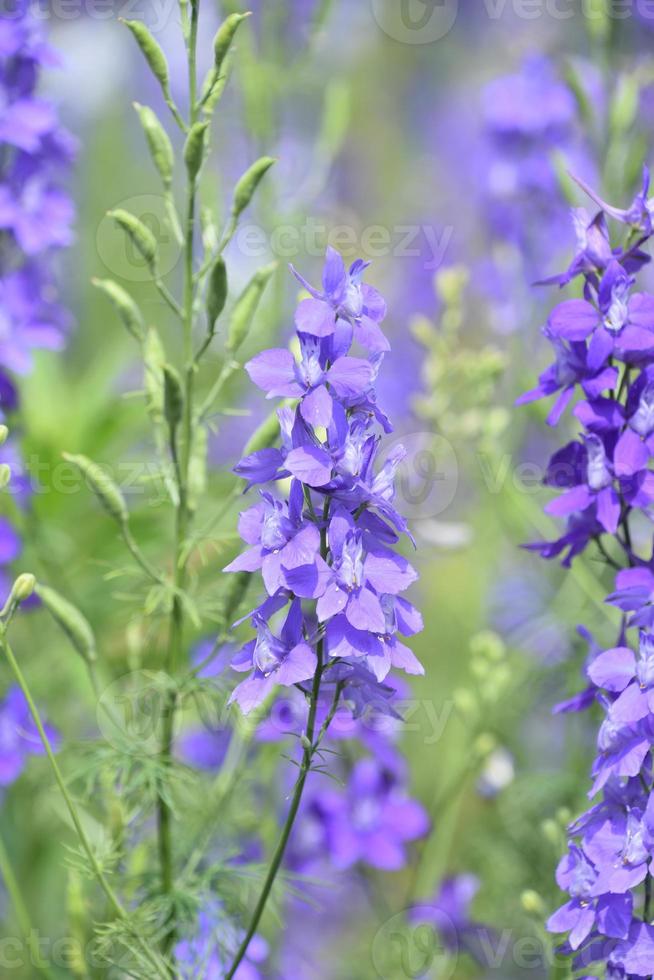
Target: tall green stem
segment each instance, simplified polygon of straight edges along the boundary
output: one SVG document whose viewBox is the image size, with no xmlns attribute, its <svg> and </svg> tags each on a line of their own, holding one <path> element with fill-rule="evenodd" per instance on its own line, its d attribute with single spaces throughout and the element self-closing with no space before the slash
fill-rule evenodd
<svg viewBox="0 0 654 980">
<path fill-rule="evenodd" d="M 170 619 L 167 664 L 168 671 L 174 678 L 180 669 L 184 647 L 184 610 L 182 596 L 186 583 L 185 543 L 189 532 L 191 516 L 189 505 L 188 482 L 192 445 L 194 410 L 194 385 L 195 367 L 193 355 L 194 277 L 193 268 L 197 186 L 196 179 L 188 175 L 187 180 L 187 194 L 184 239 L 184 277 L 182 313 L 184 370 L 184 400 L 182 426 L 182 442 L 176 474 L 178 495 L 175 522 L 175 541 L 173 559 L 173 579 L 175 590 Z M 158 803 L 158 847 L 162 893 L 170 900 L 169 921 L 163 944 L 164 951 L 170 954 L 176 941 L 175 918 L 172 902 L 175 882 L 172 837 L 172 814 L 168 794 L 160 787 Z M 199 8 L 200 0 L 191 0 L 191 17 L 188 38 L 189 92 L 189 130 L 197 120 L 197 79 L 196 56 Z M 172 764 L 177 696 L 173 689 L 167 696 L 163 714 L 160 756 L 165 768 Z M 177 459 L 176 432 L 171 432 L 171 449 L 173 456 Z"/>
<path fill-rule="evenodd" d="M 258 927 L 280 867 L 283 860 L 299 808 L 306 781 L 317 746 L 314 743 L 316 716 L 323 671 L 323 639 L 317 645 L 318 664 L 314 677 L 308 718 L 305 733 L 303 757 L 300 768 L 300 773 L 296 783 L 287 817 L 274 853 L 256 906 L 246 933 L 227 974 L 225 980 L 232 980 L 246 953 L 250 943 Z"/>
</svg>

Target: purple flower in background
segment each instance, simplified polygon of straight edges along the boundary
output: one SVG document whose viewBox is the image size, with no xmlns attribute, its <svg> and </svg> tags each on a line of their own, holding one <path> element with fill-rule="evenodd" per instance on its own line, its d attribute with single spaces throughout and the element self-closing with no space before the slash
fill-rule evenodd
<svg viewBox="0 0 654 980">
<path fill-rule="evenodd" d="M 0 786 L 7 786 L 16 781 L 23 771 L 30 755 L 43 755 L 45 751 L 24 696 L 18 687 L 12 686 L 0 704 Z M 59 736 L 51 726 L 45 725 L 46 733 L 54 749 L 58 748 Z"/>
<path fill-rule="evenodd" d="M 573 413 L 583 429 L 581 440 L 568 443 L 550 459 L 545 484 L 565 491 L 545 508 L 551 515 L 569 518 L 568 534 L 556 542 L 533 546 L 549 558 L 569 547 L 566 565 L 593 539 L 608 562 L 618 568 L 614 590 L 606 600 L 624 613 L 615 644 L 604 650 L 593 641 L 586 669 L 589 687 L 558 710 L 580 710 L 597 701 L 605 712 L 598 733 L 590 797 L 599 800 L 569 828 L 570 850 L 559 866 L 556 882 L 570 897 L 547 923 L 552 932 L 569 934 L 563 952 L 579 951 L 575 967 L 601 962 L 610 977 L 651 977 L 654 960 L 654 931 L 651 926 L 652 859 L 654 855 L 654 794 L 652 790 L 652 747 L 654 743 L 654 641 L 652 603 L 654 592 L 654 558 L 640 554 L 632 539 L 630 519 L 639 512 L 651 519 L 654 487 L 651 465 L 654 447 L 654 297 L 634 290 L 638 272 L 647 259 L 640 248 L 654 232 L 648 174 L 645 170 L 642 189 L 627 210 L 610 207 L 580 181 L 581 185 L 603 211 L 593 222 L 594 246 L 582 248 L 560 283 L 580 274 L 584 281 L 583 299 L 568 300 L 555 307 L 544 333 L 561 358 L 561 343 L 574 347 L 578 363 L 597 373 L 602 390 L 588 390 L 586 371 L 569 372 L 564 384 L 554 385 L 555 375 L 549 374 L 523 400 L 563 389 L 551 421 L 557 421 L 562 401 L 568 402 L 578 385 L 586 397 L 577 404 Z M 622 243 L 611 247 L 606 216 L 627 227 Z M 633 628 L 640 627 L 637 654 L 630 642 Z"/>
<path fill-rule="evenodd" d="M 72 201 L 59 185 L 60 174 L 70 162 L 74 149 L 72 138 L 61 128 L 55 107 L 35 94 L 41 69 L 56 63 L 56 58 L 44 40 L 42 22 L 34 17 L 29 4 L 16 4 L 13 15 L 2 22 L 0 37 L 0 143 L 4 149 L 0 166 L 0 228 L 8 234 L 0 265 L 0 296 L 3 313 L 0 319 L 0 365 L 21 374 L 30 368 L 30 350 L 36 347 L 58 348 L 70 317 L 56 302 L 51 266 L 51 250 L 69 245 L 72 239 L 71 225 L 74 215 Z"/>
<path fill-rule="evenodd" d="M 487 961 L 487 950 L 492 939 L 491 929 L 473 921 L 471 917 L 471 906 L 480 888 L 480 880 L 473 874 L 460 874 L 444 879 L 434 897 L 424 901 L 409 912 L 409 922 L 413 925 L 428 924 L 437 931 L 446 951 L 455 955 L 462 951 L 466 952 L 483 966 Z"/>
<path fill-rule="evenodd" d="M 190 980 L 201 977 L 205 980 L 221 980 L 230 964 L 242 938 L 241 934 L 216 898 L 208 896 L 198 913 L 194 930 L 175 945 L 175 955 L 180 978 Z M 266 975 L 259 966 L 268 958 L 268 946 L 262 937 L 256 935 L 249 944 L 246 957 L 234 975 L 234 980 L 262 980 Z"/>
</svg>

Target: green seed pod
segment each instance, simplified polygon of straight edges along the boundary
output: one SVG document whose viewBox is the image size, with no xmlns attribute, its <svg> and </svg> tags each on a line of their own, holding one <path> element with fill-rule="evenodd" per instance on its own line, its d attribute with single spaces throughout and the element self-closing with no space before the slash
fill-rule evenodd
<svg viewBox="0 0 654 980">
<path fill-rule="evenodd" d="M 231 52 L 229 52 L 223 63 L 222 71 L 218 73 L 213 66 L 207 74 L 203 86 L 201 100 L 203 112 L 208 116 L 212 114 L 216 106 L 219 102 L 223 94 L 230 76 L 233 58 Z"/>
<path fill-rule="evenodd" d="M 129 518 L 128 510 L 123 494 L 115 483 L 102 468 L 83 455 L 76 455 L 64 453 L 63 458 L 68 462 L 76 466 L 85 478 L 90 488 L 109 515 L 121 524 L 126 524 Z"/>
<path fill-rule="evenodd" d="M 147 27 L 142 22 L 131 20 L 120 19 L 129 28 L 141 50 L 150 68 L 160 84 L 166 98 L 170 99 L 169 74 L 167 60 L 161 48 L 152 36 Z"/>
<path fill-rule="evenodd" d="M 144 346 L 144 383 L 147 408 L 152 419 L 156 422 L 160 422 L 163 415 L 164 405 L 164 387 L 163 366 L 165 362 L 165 354 L 157 331 L 153 328 L 149 328 L 146 334 Z"/>
<path fill-rule="evenodd" d="M 210 271 L 207 290 L 207 305 L 206 303 L 208 326 L 208 332 L 213 335 L 215 328 L 215 324 L 224 309 L 228 291 L 227 275 L 225 263 L 221 255 L 216 261 Z"/>
<path fill-rule="evenodd" d="M 195 181 L 201 169 L 204 159 L 206 144 L 206 132 L 209 125 L 207 121 L 203 121 L 194 125 L 189 132 L 184 149 L 184 157 L 190 180 Z"/>
<path fill-rule="evenodd" d="M 179 375 L 175 368 L 166 363 L 163 367 L 164 385 L 164 416 L 169 426 L 173 431 L 178 426 L 182 419 L 184 407 L 184 394 L 181 380 Z"/>
<path fill-rule="evenodd" d="M 17 577 L 13 585 L 9 601 L 15 601 L 17 604 L 23 602 L 30 598 L 33 593 L 36 586 L 36 580 L 34 575 L 30 573 L 23 573 Z"/>
<path fill-rule="evenodd" d="M 102 291 L 111 301 L 124 325 L 128 331 L 137 341 L 142 342 L 145 335 L 145 329 L 143 319 L 137 304 L 125 289 L 114 281 L 109 279 L 102 280 L 93 277 L 91 281 L 94 286 Z"/>
<path fill-rule="evenodd" d="M 94 635 L 90 625 L 84 615 L 66 599 L 49 587 L 39 584 L 36 588 L 36 593 L 42 601 L 43 605 L 66 634 L 73 646 L 86 662 L 92 662 L 97 659 Z"/>
<path fill-rule="evenodd" d="M 152 159 L 166 189 L 171 187 L 174 165 L 174 154 L 171 142 L 165 129 L 152 109 L 148 107 L 135 102 L 134 107 L 138 114 L 148 145 Z"/>
<path fill-rule="evenodd" d="M 235 189 L 232 207 L 232 214 L 235 219 L 242 213 L 249 204 L 259 184 L 266 173 L 271 167 L 276 162 L 274 158 L 264 156 L 254 163 L 239 180 Z"/>
<path fill-rule="evenodd" d="M 2 463 L 4 464 L 0 464 L 0 490 L 6 488 L 10 481 L 11 477 L 11 469 L 8 464 Z"/>
<path fill-rule="evenodd" d="M 234 13 L 227 17 L 219 29 L 214 39 L 214 64 L 216 72 L 219 73 L 234 40 L 237 31 L 241 23 L 250 16 L 250 12 L 242 14 Z"/>
<path fill-rule="evenodd" d="M 0 446 L 4 445 L 9 435 L 9 430 L 6 425 L 2 424 L 0 427 Z"/>
<path fill-rule="evenodd" d="M 275 262 L 257 271 L 238 299 L 233 310 L 229 328 L 226 347 L 231 354 L 236 352 L 246 338 L 252 324 L 253 319 L 266 286 L 277 269 L 277 263 Z"/>
<path fill-rule="evenodd" d="M 157 250 L 157 243 L 153 233 L 147 226 L 132 214 L 122 209 L 116 209 L 108 212 L 108 216 L 114 219 L 131 240 L 139 253 L 143 256 L 150 267 L 154 267 Z"/>
</svg>

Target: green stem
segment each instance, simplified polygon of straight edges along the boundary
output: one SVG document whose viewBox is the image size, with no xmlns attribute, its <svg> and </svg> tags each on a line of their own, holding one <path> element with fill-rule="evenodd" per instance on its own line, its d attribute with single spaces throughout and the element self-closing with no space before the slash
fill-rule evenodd
<svg viewBox="0 0 654 980">
<path fill-rule="evenodd" d="M 184 647 L 184 610 L 182 596 L 186 583 L 186 569 L 185 546 L 191 518 L 188 500 L 188 480 L 192 446 L 194 407 L 194 380 L 196 368 L 193 357 L 193 324 L 194 284 L 193 267 L 197 185 L 195 179 L 188 178 L 184 255 L 184 275 L 183 304 L 180 310 L 183 328 L 184 386 L 184 404 L 182 424 L 182 443 L 179 461 L 175 468 L 178 487 L 178 497 L 176 511 L 173 579 L 175 591 L 171 612 L 167 661 L 169 675 L 175 677 L 180 669 Z M 165 787 L 159 786 L 157 821 L 158 825 L 158 850 L 162 893 L 170 902 L 168 925 L 163 940 L 163 951 L 171 955 L 176 939 L 175 916 L 173 906 L 173 897 L 175 880 L 172 837 L 173 814 Z M 189 130 L 197 120 L 197 78 L 196 55 L 199 9 L 199 0 L 191 0 L 191 16 L 188 39 L 189 90 L 190 103 Z M 167 697 L 163 715 L 160 754 L 164 773 L 172 765 L 177 694 L 173 689 Z M 171 438 L 174 459 L 177 460 L 175 434 Z"/>
<path fill-rule="evenodd" d="M 0 645 L 6 657 L 10 667 L 27 703 L 59 788 L 65 802 L 75 830 L 95 876 L 107 899 L 114 914 L 124 923 L 129 924 L 131 919 L 107 879 L 97 859 L 82 825 L 77 809 L 69 792 L 28 686 L 23 674 L 4 633 L 0 633 Z M 146 958 L 156 970 L 156 975 L 167 978 L 169 974 L 157 955 L 152 951 L 142 937 L 135 935 L 136 940 Z"/>
<path fill-rule="evenodd" d="M 300 768 L 300 773 L 296 783 L 287 817 L 269 867 L 260 895 L 244 938 L 226 975 L 225 980 L 232 980 L 246 953 L 250 943 L 258 927 L 280 867 L 282 863 L 299 808 L 307 778 L 318 743 L 314 743 L 316 716 L 323 669 L 323 642 L 322 638 L 317 645 L 318 664 L 314 677 L 308 718 L 305 733 L 303 757 Z"/>
<path fill-rule="evenodd" d="M 30 919 L 29 913 L 3 841 L 0 836 L 0 875 L 4 881 L 7 892 L 12 902 L 17 922 L 22 934 L 28 945 L 31 956 L 31 964 L 45 976 L 53 979 L 57 976 L 46 963 L 42 961 L 38 941 Z"/>
</svg>

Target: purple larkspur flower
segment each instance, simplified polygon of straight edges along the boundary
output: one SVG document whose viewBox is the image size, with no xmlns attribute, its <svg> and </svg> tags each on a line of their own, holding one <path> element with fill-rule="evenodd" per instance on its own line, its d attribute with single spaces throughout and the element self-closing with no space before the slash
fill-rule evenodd
<svg viewBox="0 0 654 980">
<path fill-rule="evenodd" d="M 201 977 L 205 980 L 220 980 L 231 963 L 242 938 L 240 930 L 235 927 L 219 901 L 208 895 L 198 913 L 192 932 L 180 940 L 175 947 L 175 956 L 180 978 L 190 980 Z M 249 944 L 246 956 L 234 975 L 234 980 L 263 980 L 262 965 L 268 957 L 268 945 L 261 936 L 255 936 Z"/>
<path fill-rule="evenodd" d="M 0 786 L 6 786 L 16 781 L 23 771 L 30 755 L 43 755 L 45 751 L 24 696 L 18 687 L 12 686 L 0 704 Z M 59 735 L 51 725 L 45 725 L 46 733 L 54 749 L 58 749 Z"/>
</svg>

